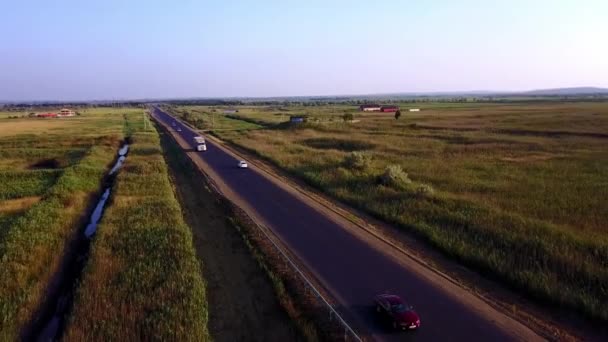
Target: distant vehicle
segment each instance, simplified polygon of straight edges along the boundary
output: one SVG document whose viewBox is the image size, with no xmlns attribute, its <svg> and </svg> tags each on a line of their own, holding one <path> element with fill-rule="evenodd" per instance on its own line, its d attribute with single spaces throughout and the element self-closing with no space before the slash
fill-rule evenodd
<svg viewBox="0 0 608 342">
<path fill-rule="evenodd" d="M 247 162 L 246 162 L 242 160 L 238 162 L 238 167 L 241 168 L 248 168 L 248 166 Z"/>
<path fill-rule="evenodd" d="M 200 152 L 201 151 L 206 151 L 207 149 L 206 144 L 202 143 L 204 144 L 199 144 L 196 146 L 196 150 Z"/>
<path fill-rule="evenodd" d="M 408 304 L 399 296 L 390 294 L 380 294 L 375 297 L 374 301 L 377 313 L 385 317 L 385 319 L 389 319 L 394 329 L 407 330 L 412 330 L 420 328 L 420 318 L 412 306 Z"/>
<path fill-rule="evenodd" d="M 200 136 L 195 136 L 194 139 L 195 143 L 200 144 L 205 144 L 205 140 L 204 137 Z"/>
<path fill-rule="evenodd" d="M 182 132 L 182 131 L 181 127 L 177 127 L 176 130 L 178 132 Z"/>
</svg>

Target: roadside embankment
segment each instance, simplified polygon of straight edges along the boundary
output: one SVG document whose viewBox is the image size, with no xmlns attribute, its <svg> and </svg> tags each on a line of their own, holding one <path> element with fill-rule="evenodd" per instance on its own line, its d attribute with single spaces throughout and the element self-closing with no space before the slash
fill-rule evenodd
<svg viewBox="0 0 608 342">
<path fill-rule="evenodd" d="M 173 184 L 184 213 L 184 218 L 192 230 L 197 255 L 204 266 L 200 269 L 206 282 L 209 313 L 209 333 L 214 341 L 242 341 L 247 340 L 270 341 L 296 341 L 303 340 L 302 335 L 281 305 L 274 290 L 273 283 L 251 252 L 238 230 L 234 228 L 232 214 L 208 185 L 199 171 L 184 152 L 167 133 L 161 131 L 161 141 Z"/>
</svg>

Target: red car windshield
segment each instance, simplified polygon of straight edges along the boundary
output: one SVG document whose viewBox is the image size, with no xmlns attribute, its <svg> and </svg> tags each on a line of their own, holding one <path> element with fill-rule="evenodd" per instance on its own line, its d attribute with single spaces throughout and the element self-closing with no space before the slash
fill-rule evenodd
<svg viewBox="0 0 608 342">
<path fill-rule="evenodd" d="M 395 304 L 391 306 L 392 311 L 396 313 L 402 313 L 404 312 L 413 310 L 413 307 L 409 305 L 405 304 Z"/>
</svg>

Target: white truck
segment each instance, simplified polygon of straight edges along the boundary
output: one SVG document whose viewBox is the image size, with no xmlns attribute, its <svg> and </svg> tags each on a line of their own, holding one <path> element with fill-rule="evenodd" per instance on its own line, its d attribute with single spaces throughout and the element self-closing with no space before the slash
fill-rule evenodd
<svg viewBox="0 0 608 342">
<path fill-rule="evenodd" d="M 201 151 L 206 151 L 207 149 L 204 137 L 200 136 L 195 136 L 194 139 L 196 146 L 196 150 L 200 152 Z"/>
</svg>

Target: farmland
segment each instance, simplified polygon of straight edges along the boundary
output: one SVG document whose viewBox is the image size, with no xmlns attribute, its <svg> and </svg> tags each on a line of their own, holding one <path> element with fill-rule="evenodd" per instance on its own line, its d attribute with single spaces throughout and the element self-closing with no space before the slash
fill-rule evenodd
<svg viewBox="0 0 608 342">
<path fill-rule="evenodd" d="M 600 321 L 608 321 L 608 311 L 604 304 L 608 299 L 608 234 L 605 220 L 608 216 L 608 148 L 608 103 L 569 103 L 547 102 L 543 103 L 517 103 L 459 104 L 439 103 L 401 104 L 401 108 L 420 107 L 422 112 L 406 112 L 396 121 L 391 113 L 359 113 L 354 106 L 338 105 L 316 106 L 244 106 L 230 118 L 223 118 L 221 130 L 205 117 L 216 115 L 214 122 L 220 121 L 222 107 L 179 107 L 172 111 L 199 128 L 209 130 L 224 139 L 249 150 L 333 197 L 382 219 L 488 276 L 502 281 L 537 299 L 566 306 Z M 292 114 L 308 114 L 309 122 L 296 127 L 281 125 Z M 345 113 L 354 114 L 354 122 L 341 121 Z M 253 126 L 244 127 L 238 119 Z"/>
<path fill-rule="evenodd" d="M 162 340 L 208 340 L 205 288 L 193 247 L 190 229 L 183 221 L 180 206 L 175 198 L 156 132 L 138 132 L 138 128 L 130 126 L 136 132 L 132 136 L 132 148 L 125 164 L 116 181 L 112 203 L 105 215 L 93 244 L 91 256 L 79 290 L 65 339 L 67 341 L 120 339 L 137 340 L 147 337 Z"/>
<path fill-rule="evenodd" d="M 143 110 L 135 108 L 96 108 L 83 110 L 78 117 L 55 119 L 20 118 L 0 118 L 0 261 L 3 276 L 0 280 L 0 340 L 13 340 L 36 332 L 28 331 L 45 305 L 51 285 L 60 274 L 61 266 L 77 233 L 84 225 L 91 207 L 99 196 L 102 182 L 116 157 L 116 152 L 124 139 L 131 138 L 133 142 L 129 163 L 117 179 L 116 194 L 100 229 L 108 230 L 93 239 L 92 249 L 73 310 L 75 314 L 67 325 L 68 337 L 78 339 L 84 326 L 96 336 L 117 337 L 125 331 L 138 336 L 174 337 L 188 334 L 188 338 L 202 339 L 206 337 L 206 302 L 203 279 L 198 271 L 199 263 L 194 254 L 190 234 L 181 218 L 180 207 L 174 198 L 155 132 L 143 132 Z M 98 303 L 91 301 L 91 294 L 104 298 L 93 285 L 101 278 L 115 280 L 104 295 L 130 304 L 130 316 L 122 315 L 121 306 L 106 299 L 103 313 L 95 309 L 82 315 L 82 310 Z M 95 312 L 120 320 L 120 324 L 100 325 Z M 129 228 L 119 232 L 113 230 L 119 221 L 128 223 Z M 112 237 L 112 258 L 104 258 L 109 246 L 108 237 Z M 150 207 L 154 207 L 154 223 L 150 225 Z M 88 324 L 94 324 L 96 329 L 88 329 Z M 141 315 L 142 309 L 147 313 L 146 318 Z"/>
<path fill-rule="evenodd" d="M 4 275 L 0 280 L 0 308 L 4 319 L 0 323 L 0 331 L 3 338 L 13 339 L 35 314 L 43 299 L 47 286 L 59 268 L 63 253 L 80 222 L 90 202 L 97 194 L 101 180 L 114 156 L 122 136 L 123 118 L 118 115 L 106 120 L 100 116 L 93 115 L 65 121 L 52 121 L 29 119 L 0 119 L 0 177 L 3 186 L 0 190 L 0 265 Z M 89 133 L 93 128 L 101 128 L 93 134 Z"/>
</svg>

